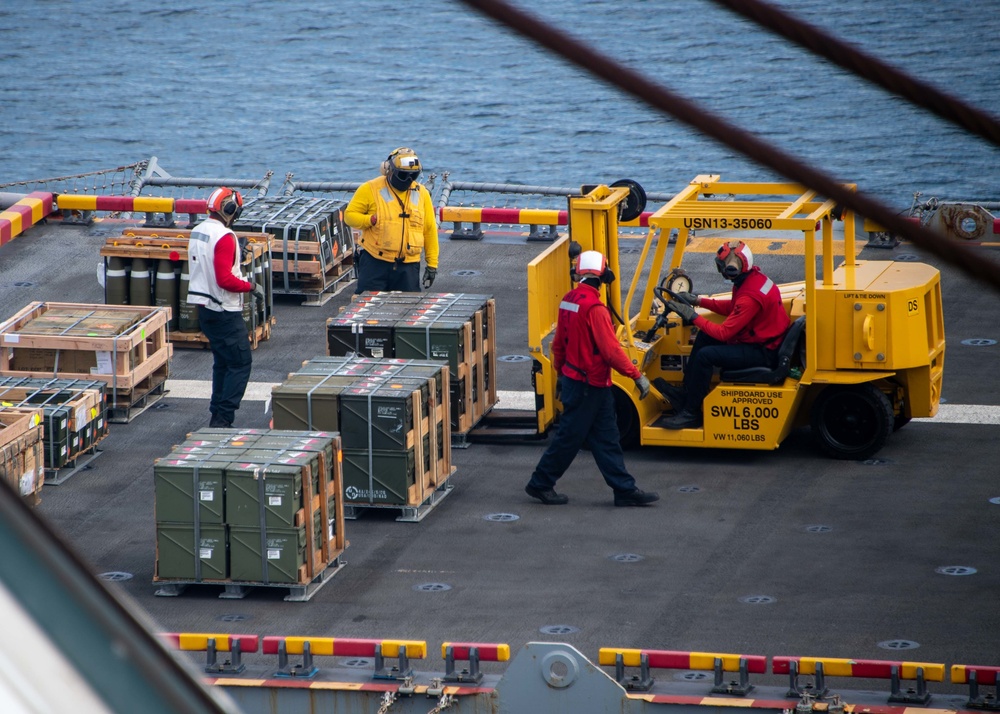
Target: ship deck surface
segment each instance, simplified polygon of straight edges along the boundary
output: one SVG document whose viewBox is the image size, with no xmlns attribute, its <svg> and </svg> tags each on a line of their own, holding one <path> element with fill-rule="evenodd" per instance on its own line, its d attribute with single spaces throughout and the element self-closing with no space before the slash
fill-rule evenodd
<svg viewBox="0 0 1000 714">
<path fill-rule="evenodd" d="M 835 461 L 821 455 L 807 430 L 795 433 L 775 452 L 650 448 L 626 453 L 626 462 L 642 489 L 659 491 L 662 500 L 650 509 L 617 509 L 591 457 L 583 451 L 557 488 L 571 499 L 566 507 L 545 507 L 522 491 L 547 441 L 510 445 L 475 444 L 454 451 L 454 491 L 418 523 L 396 522 L 397 510 L 370 509 L 346 523 L 346 565 L 305 603 L 284 602 L 285 588 L 254 588 L 243 600 L 220 599 L 218 586 L 192 586 L 177 597 L 156 597 L 152 462 L 208 421 L 207 400 L 170 394 L 128 424 L 113 424 L 97 459 L 60 486 L 46 486 L 37 513 L 100 573 L 130 574 L 110 584 L 165 632 L 220 632 L 426 640 L 431 660 L 415 667 L 441 670 L 439 651 L 444 641 L 501 642 L 516 650 L 529 641 L 565 641 L 596 661 L 600 647 L 921 661 L 951 664 L 999 664 L 1000 512 L 997 469 L 1000 453 L 996 424 L 914 421 L 891 437 L 886 447 L 870 462 Z M 95 278 L 99 246 L 122 225 L 105 221 L 86 228 L 47 224 L 34 227 L 3 248 L 0 263 L 0 316 L 6 318 L 33 300 L 100 303 L 104 295 Z M 449 241 L 442 232 L 441 268 L 435 290 L 495 295 L 498 355 L 527 355 L 525 265 L 546 246 L 513 235 L 491 235 L 481 242 Z M 997 346 L 962 345 L 962 340 L 997 339 L 1000 310 L 997 294 L 948 267 L 941 267 L 948 345 L 944 387 L 946 405 L 1000 405 Z M 315 308 L 285 297 L 276 302 L 274 335 L 254 352 L 253 383 L 278 383 L 306 359 L 325 353 L 325 320 L 351 299 L 348 291 Z M 212 356 L 208 351 L 175 349 L 170 380 L 210 380 Z M 776 252 L 757 261 L 778 283 L 802 279 L 801 257 Z M 530 391 L 530 361 L 499 361 L 497 379 L 501 391 Z M 685 261 L 701 293 L 724 290 L 708 253 Z M 239 427 L 267 427 L 265 402 L 247 400 L 236 416 Z M 861 257 L 886 260 L 913 253 L 940 267 L 941 262 L 906 244 L 890 250 L 866 248 Z M 974 575 L 953 576 L 938 571 L 953 565 L 977 569 Z M 639 251 L 627 247 L 622 262 L 635 261 Z M 997 257 L 994 247 L 976 248 Z"/>
</svg>

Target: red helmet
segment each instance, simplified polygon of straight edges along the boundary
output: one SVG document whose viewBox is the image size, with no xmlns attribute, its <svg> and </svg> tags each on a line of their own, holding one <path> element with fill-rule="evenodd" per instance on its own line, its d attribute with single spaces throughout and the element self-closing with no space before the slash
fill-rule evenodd
<svg viewBox="0 0 1000 714">
<path fill-rule="evenodd" d="M 207 210 L 211 213 L 219 214 L 223 218 L 225 223 L 229 225 L 239 217 L 243 207 L 243 199 L 240 193 L 227 187 L 220 187 L 212 192 L 207 202 Z"/>
<path fill-rule="evenodd" d="M 749 247 L 742 241 L 734 241 L 723 244 L 718 250 L 715 260 L 718 271 L 727 279 L 734 280 L 742 274 L 749 272 L 753 265 L 753 256 Z"/>
</svg>

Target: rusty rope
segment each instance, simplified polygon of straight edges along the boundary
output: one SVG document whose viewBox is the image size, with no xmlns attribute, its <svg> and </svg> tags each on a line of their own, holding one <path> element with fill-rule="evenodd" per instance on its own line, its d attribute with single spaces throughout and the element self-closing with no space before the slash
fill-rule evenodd
<svg viewBox="0 0 1000 714">
<path fill-rule="evenodd" d="M 757 0 L 711 0 L 715 3 L 832 62 L 854 74 L 996 145 L 1000 147 L 1000 122 L 993 116 L 916 78 L 912 77 L 877 58 L 838 39 L 820 28 L 805 22 L 768 3 Z"/>
<path fill-rule="evenodd" d="M 690 100 L 655 83 L 641 74 L 600 53 L 560 30 L 502 0 L 459 0 L 465 4 L 496 20 L 645 103 L 786 177 L 810 188 L 863 216 L 878 222 L 890 232 L 902 236 L 976 278 L 1000 290 L 1000 266 L 954 240 L 944 238 L 921 226 L 913 224 L 876 200 L 846 188 L 810 165 L 705 110 Z"/>
</svg>

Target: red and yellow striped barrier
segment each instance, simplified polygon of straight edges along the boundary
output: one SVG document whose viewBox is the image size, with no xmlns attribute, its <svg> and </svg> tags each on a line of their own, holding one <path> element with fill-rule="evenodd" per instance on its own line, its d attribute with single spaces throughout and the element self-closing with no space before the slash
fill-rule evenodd
<svg viewBox="0 0 1000 714">
<path fill-rule="evenodd" d="M 468 660 L 474 647 L 478 653 L 479 661 L 508 661 L 510 657 L 510 648 L 508 644 L 497 644 L 462 642 L 444 642 L 442 646 L 442 659 L 447 658 L 449 647 L 455 660 Z"/>
<path fill-rule="evenodd" d="M 441 222 L 511 224 L 534 225 L 566 225 L 568 221 L 568 210 L 471 207 L 454 207 L 444 206 L 439 209 L 439 218 Z M 638 219 L 620 223 L 621 226 L 636 226 L 647 227 L 651 212 L 643 212 Z"/>
<path fill-rule="evenodd" d="M 53 194 L 44 192 L 34 192 L 19 200 L 9 208 L 0 213 L 0 245 L 5 244 L 47 216 L 52 212 L 53 200 Z"/>
<path fill-rule="evenodd" d="M 892 677 L 894 667 L 901 679 L 908 680 L 916 680 L 919 667 L 923 669 L 924 680 L 940 682 L 944 680 L 945 665 L 936 663 L 906 662 L 808 657 L 774 657 L 772 663 L 772 673 L 777 674 L 790 674 L 792 661 L 797 662 L 799 674 L 816 674 L 817 664 L 821 664 L 823 673 L 828 676 L 887 679 Z"/>
<path fill-rule="evenodd" d="M 257 652 L 260 639 L 258 635 L 246 635 L 195 633 L 164 633 L 160 636 L 177 649 L 183 651 L 207 651 L 209 647 L 209 641 L 214 639 L 216 651 L 232 652 L 238 645 L 240 651 L 244 653 L 252 653 Z"/>
<path fill-rule="evenodd" d="M 406 656 L 411 659 L 425 659 L 427 650 L 426 641 L 392 640 L 362 639 L 352 638 L 290 637 L 266 636 L 263 640 L 262 654 L 279 654 L 280 644 L 284 642 L 286 654 L 300 655 L 304 653 L 304 646 L 308 641 L 311 654 L 344 657 L 373 657 L 376 653 L 376 646 L 381 645 L 382 656 L 398 657 L 402 646 L 406 648 Z"/>
<path fill-rule="evenodd" d="M 203 214 L 207 212 L 207 201 L 203 199 L 176 199 L 168 197 L 116 196 L 107 196 L 72 194 L 59 194 L 54 201 L 60 210 L 79 211 L 135 212 L 156 213 L 172 213 Z"/>
<path fill-rule="evenodd" d="M 968 683 L 974 678 L 979 684 L 992 685 L 1000 684 L 1000 667 L 996 666 L 981 666 L 959 665 L 951 665 L 950 681 L 957 684 Z"/>
<path fill-rule="evenodd" d="M 442 657 L 446 663 L 446 670 L 442 681 L 453 683 L 472 683 L 477 684 L 482 681 L 483 675 L 479 668 L 480 661 L 508 661 L 510 656 L 510 649 L 508 644 L 500 644 L 465 642 L 444 642 L 442 646 Z M 467 669 L 456 670 L 456 661 L 466 661 L 470 664 Z"/>
<path fill-rule="evenodd" d="M 643 654 L 647 656 L 649 668 L 696 670 L 714 670 L 716 660 L 721 660 L 723 672 L 740 672 L 740 662 L 744 659 L 747 663 L 747 671 L 754 673 L 767 673 L 767 661 L 765 656 L 695 652 L 649 650 L 639 649 L 601 648 L 599 652 L 599 664 L 603 666 L 612 666 L 616 664 L 616 655 L 621 654 L 624 666 L 640 666 Z"/>
<path fill-rule="evenodd" d="M 811 691 L 826 693 L 825 679 L 829 676 L 892 680 L 889 702 L 925 705 L 930 701 L 931 696 L 926 687 L 927 681 L 943 682 L 945 673 L 945 664 L 934 663 L 807 657 L 779 657 L 772 658 L 772 673 L 789 675 L 789 696 L 799 695 L 806 690 L 798 684 L 799 675 L 815 675 L 815 684 Z M 916 681 L 916 689 L 901 690 L 901 680 Z"/>
<path fill-rule="evenodd" d="M 768 668 L 766 656 L 755 655 L 612 648 L 600 648 L 599 653 L 599 664 L 603 666 L 615 666 L 615 680 L 628 690 L 649 691 L 655 681 L 649 671 L 654 668 L 665 669 L 706 670 L 714 672 L 714 682 L 710 693 L 745 696 L 755 687 L 749 681 L 749 673 L 764 674 Z M 739 672 L 739 681 L 724 682 L 724 672 Z M 625 672 L 627 666 L 640 668 L 639 677 L 628 677 Z"/>
<path fill-rule="evenodd" d="M 256 635 L 243 635 L 200 633 L 161 633 L 161 637 L 180 651 L 203 651 L 207 653 L 204 672 L 215 674 L 238 674 L 246 668 L 241 659 L 243 653 L 257 653 L 260 638 Z M 231 652 L 230 662 L 218 663 L 217 652 Z"/>
</svg>

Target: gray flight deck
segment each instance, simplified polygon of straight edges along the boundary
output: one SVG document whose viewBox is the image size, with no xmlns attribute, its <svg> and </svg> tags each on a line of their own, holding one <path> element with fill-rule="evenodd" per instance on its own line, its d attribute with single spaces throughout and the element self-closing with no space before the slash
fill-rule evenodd
<svg viewBox="0 0 1000 714">
<path fill-rule="evenodd" d="M 285 602 L 286 588 L 255 588 L 242 599 L 219 599 L 219 586 L 192 586 L 176 597 L 157 597 L 154 570 L 153 461 L 208 421 L 207 400 L 170 394 L 128 424 L 113 424 L 97 459 L 59 486 L 45 486 L 37 513 L 63 539 L 164 632 L 222 632 L 267 635 L 426 640 L 430 658 L 414 668 L 442 671 L 442 641 L 508 643 L 513 654 L 529 642 L 565 642 L 596 662 L 600 647 L 1000 665 L 1000 443 L 995 415 L 1000 408 L 1000 345 L 982 342 L 1000 339 L 1000 295 L 905 243 L 891 250 L 865 248 L 862 259 L 922 259 L 941 267 L 947 341 L 943 398 L 949 417 L 910 422 L 869 462 L 838 461 L 823 457 L 807 429 L 793 434 L 776 452 L 651 448 L 626 453 L 626 461 L 642 489 L 658 491 L 662 500 L 648 509 L 617 508 L 590 455 L 584 450 L 557 488 L 571 499 L 567 506 L 545 507 L 522 490 L 546 442 L 454 448 L 454 491 L 418 523 L 398 523 L 392 510 L 369 510 L 346 522 L 345 566 L 305 603 Z M 105 220 L 83 229 L 54 222 L 33 227 L 0 249 L 0 319 L 35 301 L 102 303 L 104 295 L 95 277 L 100 244 L 124 224 Z M 482 242 L 450 241 L 443 226 L 437 291 L 489 294 L 496 298 L 498 356 L 527 355 L 526 264 L 547 245 L 526 242 L 521 234 L 490 235 Z M 277 383 L 308 358 L 325 353 L 325 320 L 350 300 L 349 289 L 318 308 L 284 296 L 276 303 L 273 335 L 254 352 L 253 383 Z M 171 380 L 210 380 L 212 357 L 209 351 L 176 348 L 170 367 Z M 689 253 L 685 262 L 699 292 L 725 291 L 708 253 Z M 755 258 L 777 283 L 802 279 L 802 258 L 776 253 Z M 530 361 L 499 360 L 498 390 L 530 391 Z M 237 415 L 237 427 L 267 427 L 264 401 L 247 401 Z M 623 250 L 623 261 L 637 261 L 639 241 Z M 754 680 L 780 686 L 786 679 L 767 674 Z M 951 684 L 934 684 L 932 691 L 962 692 Z M 996 261 L 996 246 L 975 247 Z M 263 655 L 247 655 L 246 662 L 263 666 Z"/>
</svg>

